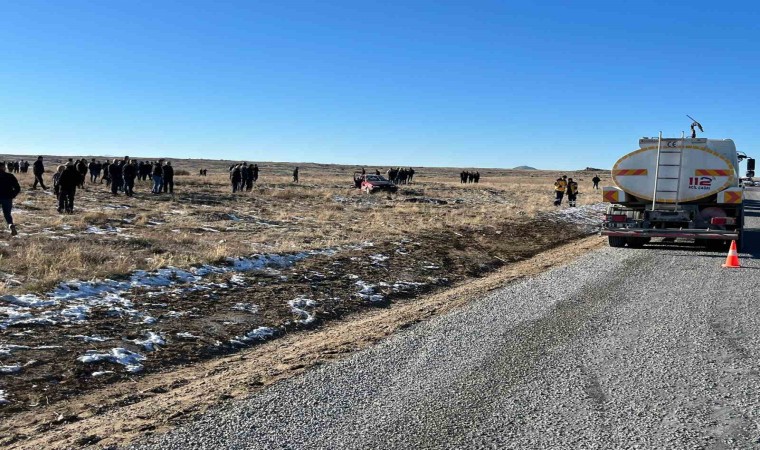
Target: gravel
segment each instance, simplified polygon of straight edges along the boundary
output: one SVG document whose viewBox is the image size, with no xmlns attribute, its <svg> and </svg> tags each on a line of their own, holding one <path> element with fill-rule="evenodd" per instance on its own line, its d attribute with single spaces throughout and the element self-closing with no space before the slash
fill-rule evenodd
<svg viewBox="0 0 760 450">
<path fill-rule="evenodd" d="M 150 437 L 132 448 L 179 449 L 196 448 L 223 449 L 372 448 L 395 449 L 424 448 L 743 448 L 760 448 L 760 374 L 757 363 L 760 352 L 760 321 L 757 308 L 758 260 L 742 254 L 743 269 L 721 269 L 725 254 L 673 246 L 638 250 L 604 248 L 570 264 L 498 290 L 450 314 L 420 324 L 354 356 L 275 385 L 251 398 L 222 405 L 168 434 Z M 750 251 L 757 257 L 757 237 L 747 233 Z M 747 225 L 758 227 L 760 218 L 749 215 Z"/>
</svg>

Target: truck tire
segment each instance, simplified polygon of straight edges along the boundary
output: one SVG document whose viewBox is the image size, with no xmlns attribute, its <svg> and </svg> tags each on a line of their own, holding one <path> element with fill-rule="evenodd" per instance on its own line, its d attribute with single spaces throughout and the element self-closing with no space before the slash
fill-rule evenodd
<svg viewBox="0 0 760 450">
<path fill-rule="evenodd" d="M 624 247 L 626 243 L 626 239 L 625 237 L 617 236 L 608 236 L 608 242 L 610 247 L 619 248 L 620 248 Z"/>
</svg>

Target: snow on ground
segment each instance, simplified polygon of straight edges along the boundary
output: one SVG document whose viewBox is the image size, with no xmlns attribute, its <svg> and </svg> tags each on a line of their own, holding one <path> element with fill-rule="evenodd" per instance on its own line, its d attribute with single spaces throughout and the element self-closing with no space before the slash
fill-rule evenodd
<svg viewBox="0 0 760 450">
<path fill-rule="evenodd" d="M 86 234 L 96 234 L 101 235 L 119 233 L 122 231 L 120 228 L 107 225 L 102 228 L 93 225 L 88 227 L 83 233 Z"/>
<path fill-rule="evenodd" d="M 247 312 L 252 314 L 256 314 L 258 311 L 258 306 L 254 304 L 250 303 L 237 303 L 231 307 L 231 309 L 241 311 Z"/>
<path fill-rule="evenodd" d="M 180 294 L 191 291 L 204 290 L 228 286 L 217 283 L 202 283 L 203 279 L 209 275 L 290 267 L 297 262 L 313 256 L 322 255 L 330 256 L 344 249 L 355 249 L 357 245 L 308 251 L 292 254 L 270 254 L 254 255 L 250 257 L 228 258 L 225 265 L 214 265 L 208 264 L 186 270 L 173 267 L 167 267 L 152 271 L 139 270 L 134 272 L 125 280 L 97 279 L 90 281 L 72 280 L 61 283 L 45 295 L 28 294 L 0 296 L 0 330 L 12 325 L 52 325 L 83 322 L 87 320 L 92 308 L 105 309 L 108 315 L 128 318 L 137 323 L 154 324 L 157 319 L 141 312 L 127 296 L 136 289 L 147 291 L 147 297 L 170 293 Z M 245 279 L 232 276 L 232 282 L 245 283 Z M 359 249 L 373 244 L 366 242 L 359 245 Z"/>
<path fill-rule="evenodd" d="M 10 402 L 9 401 L 7 397 L 6 391 L 2 390 L 0 390 L 0 405 L 6 404 Z"/>
<path fill-rule="evenodd" d="M 10 374 L 20 372 L 22 367 L 20 364 L 15 364 L 13 365 L 0 365 L 0 374 Z"/>
<path fill-rule="evenodd" d="M 407 292 L 412 291 L 420 287 L 424 286 L 427 283 L 402 281 L 398 281 L 391 286 L 394 292 Z"/>
<path fill-rule="evenodd" d="M 374 285 L 368 284 L 361 280 L 360 280 L 355 283 L 361 290 L 356 294 L 364 300 L 368 301 L 372 303 L 376 303 L 383 302 L 386 298 L 381 294 L 376 293 L 376 286 Z"/>
<path fill-rule="evenodd" d="M 192 333 L 188 332 L 178 332 L 180 333 L 176 333 L 176 336 L 183 339 L 198 339 L 201 337 L 199 336 L 193 335 Z"/>
<path fill-rule="evenodd" d="M 385 255 L 379 254 L 375 254 L 369 256 L 370 259 L 374 265 L 382 265 L 383 262 L 389 259 L 389 257 Z"/>
<path fill-rule="evenodd" d="M 74 335 L 69 337 L 82 340 L 85 342 L 104 342 L 111 339 L 99 336 L 93 335 L 94 336 L 78 335 Z"/>
<path fill-rule="evenodd" d="M 603 216 L 608 205 L 607 203 L 597 203 L 590 205 L 585 205 L 577 207 L 565 207 L 553 211 L 542 213 L 538 216 L 541 216 L 564 222 L 578 224 L 585 227 L 589 233 L 597 232 L 603 220 Z"/>
<path fill-rule="evenodd" d="M 146 351 L 151 352 L 157 348 L 166 344 L 165 340 L 160 335 L 156 333 L 151 331 L 147 331 L 145 335 L 145 339 L 136 339 L 132 341 L 136 344 L 142 346 Z"/>
<path fill-rule="evenodd" d="M 304 308 L 314 308 L 319 304 L 314 300 L 300 297 L 287 302 L 294 314 L 301 318 L 294 321 L 297 323 L 306 325 L 312 323 L 315 319 L 315 315 L 311 312 L 308 311 Z"/>
<path fill-rule="evenodd" d="M 119 364 L 124 366 L 127 372 L 133 373 L 141 371 L 143 368 L 142 362 L 147 358 L 140 354 L 118 347 L 120 348 L 114 348 L 108 353 L 99 353 L 95 350 L 88 350 L 85 355 L 78 357 L 78 361 L 85 363 L 90 363 L 104 361 Z"/>
<path fill-rule="evenodd" d="M 249 344 L 253 342 L 262 341 L 269 339 L 275 336 L 275 329 L 268 327 L 258 327 L 250 332 L 243 336 L 237 336 L 233 339 L 230 340 L 230 343 L 234 345 L 241 345 L 241 346 Z"/>
</svg>

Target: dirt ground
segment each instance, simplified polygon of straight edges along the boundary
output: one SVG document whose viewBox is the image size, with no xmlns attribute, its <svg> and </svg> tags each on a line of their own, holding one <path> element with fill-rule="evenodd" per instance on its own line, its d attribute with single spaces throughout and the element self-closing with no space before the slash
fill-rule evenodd
<svg viewBox="0 0 760 450">
<path fill-rule="evenodd" d="M 373 344 L 398 330 L 461 306 L 511 281 L 539 273 L 551 267 L 561 265 L 605 244 L 600 237 L 587 237 L 543 252 L 531 258 L 505 266 L 482 278 L 468 279 L 436 294 L 428 294 L 392 307 L 348 314 L 325 327 L 291 333 L 281 338 L 233 354 L 179 367 L 174 370 L 110 384 L 75 398 L 63 400 L 53 405 L 44 404 L 6 419 L 0 427 L 2 434 L 0 444 L 10 449 L 71 448 L 94 446 L 101 448 L 114 448 L 146 434 L 162 432 L 183 421 L 188 420 L 219 403 L 245 397 L 283 379 L 297 375 L 316 365 L 328 363 Z"/>
<path fill-rule="evenodd" d="M 581 182 L 580 208 L 552 207 L 552 184 L 558 173 L 482 169 L 479 184 L 459 184 L 458 169 L 418 168 L 413 183 L 401 186 L 397 194 L 366 195 L 350 186 L 354 167 L 301 164 L 301 184 L 290 183 L 291 164 L 262 163 L 260 179 L 251 192 L 231 194 L 227 175 L 228 161 L 172 161 L 177 170 L 193 174 L 176 177 L 174 194 L 151 195 L 148 182 L 137 183 L 135 197 L 112 196 L 104 185 L 88 183 L 78 194 L 73 215 L 59 215 L 51 192 L 31 190 L 32 174 L 18 175 L 24 190 L 15 203 L 19 236 L 0 242 L 0 385 L 0 444 L 34 447 L 29 439 L 42 433 L 50 440 L 71 423 L 97 418 L 153 396 L 168 397 L 201 395 L 176 391 L 204 371 L 223 370 L 217 365 L 273 345 L 287 353 L 266 360 L 260 382 L 238 381 L 204 399 L 206 404 L 242 393 L 373 342 L 398 327 L 430 315 L 421 303 L 492 277 L 501 270 L 535 271 L 537 263 L 525 265 L 533 256 L 588 235 L 600 218 L 600 194 L 590 190 L 590 179 L 598 172 L 567 173 Z M 345 333 L 335 346 L 320 347 L 319 357 L 296 354 L 302 338 L 386 314 L 394 318 L 379 331 Z M 97 431 L 92 441 L 121 442 L 136 432 L 164 428 L 190 406 L 178 398 L 173 418 L 130 416 L 130 423 L 142 423 L 141 430 L 125 423 L 116 433 Z M 86 445 L 69 434 L 64 446 Z M 200 167 L 209 169 L 208 177 L 195 175 Z M 175 381 L 153 386 L 153 379 Z M 439 303 L 434 312 L 450 307 Z M 603 186 L 609 179 L 599 171 Z"/>
</svg>

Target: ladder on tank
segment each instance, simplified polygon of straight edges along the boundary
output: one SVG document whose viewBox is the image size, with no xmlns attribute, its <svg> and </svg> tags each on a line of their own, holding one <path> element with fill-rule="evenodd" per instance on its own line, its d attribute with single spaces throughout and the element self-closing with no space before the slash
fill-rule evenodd
<svg viewBox="0 0 760 450">
<path fill-rule="evenodd" d="M 665 198 L 673 196 L 673 203 L 659 203 L 659 209 L 671 209 L 675 211 L 679 210 L 679 197 L 681 170 L 683 160 L 684 142 L 685 136 L 683 132 L 678 146 L 669 146 L 663 149 L 662 144 L 662 132 L 660 132 L 658 141 L 657 160 L 655 170 L 655 178 L 652 205 L 653 210 L 658 208 L 657 198 L 662 198 L 663 193 Z"/>
</svg>

